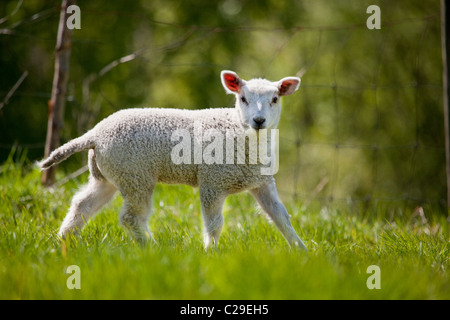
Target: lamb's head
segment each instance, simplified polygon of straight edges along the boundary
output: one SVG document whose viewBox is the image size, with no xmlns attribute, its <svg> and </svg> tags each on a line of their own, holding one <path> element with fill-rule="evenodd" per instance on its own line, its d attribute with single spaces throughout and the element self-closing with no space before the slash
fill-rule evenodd
<svg viewBox="0 0 450 320">
<path fill-rule="evenodd" d="M 289 95 L 295 92 L 298 88 L 300 84 L 300 78 L 294 77 L 288 77 L 276 82 L 272 82 L 265 79 L 254 79 L 247 81 L 240 79 L 236 73 L 225 70 L 221 72 L 221 81 L 227 93 L 235 94 L 236 98 L 236 107 L 239 113 L 241 120 L 243 126 L 257 130 L 262 129 L 272 129 L 276 128 L 280 119 L 281 110 L 280 97 L 285 95 Z"/>
</svg>

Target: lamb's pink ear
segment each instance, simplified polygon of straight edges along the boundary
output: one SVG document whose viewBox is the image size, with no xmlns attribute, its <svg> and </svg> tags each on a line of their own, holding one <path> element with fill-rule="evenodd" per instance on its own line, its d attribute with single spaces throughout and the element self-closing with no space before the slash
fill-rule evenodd
<svg viewBox="0 0 450 320">
<path fill-rule="evenodd" d="M 222 84 L 227 92 L 228 93 L 240 93 L 241 89 L 241 88 L 244 84 L 244 81 L 240 79 L 238 75 L 235 72 L 225 70 L 221 72 L 221 78 Z"/>
<path fill-rule="evenodd" d="M 295 92 L 298 88 L 302 79 L 295 77 L 289 77 L 281 79 L 278 83 L 279 95 L 282 96 L 289 95 Z"/>
</svg>

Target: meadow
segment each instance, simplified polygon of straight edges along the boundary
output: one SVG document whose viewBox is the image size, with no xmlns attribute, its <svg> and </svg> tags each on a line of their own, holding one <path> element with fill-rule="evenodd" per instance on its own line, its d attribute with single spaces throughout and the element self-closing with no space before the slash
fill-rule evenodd
<svg viewBox="0 0 450 320">
<path fill-rule="evenodd" d="M 86 173 L 51 190 L 41 186 L 39 171 L 24 158 L 13 161 L 11 157 L 0 168 L 0 299 L 259 299 L 282 300 L 313 299 L 450 299 L 449 262 L 449 224 L 445 215 L 426 207 L 417 208 L 404 206 L 392 209 L 380 206 L 357 213 L 345 206 L 284 201 L 296 230 L 309 249 L 307 254 L 290 249 L 275 226 L 269 221 L 250 195 L 245 193 L 228 197 L 224 208 L 225 224 L 218 247 L 205 253 L 202 242 L 202 226 L 198 190 L 185 186 L 157 186 L 153 201 L 153 212 L 149 224 L 158 245 L 143 247 L 133 241 L 127 232 L 119 224 L 119 215 L 122 199 L 119 195 L 93 219 L 88 223 L 79 236 L 62 243 L 56 234 L 74 193 L 87 179 Z M 70 276 L 66 270 L 73 265 L 79 266 L 80 289 L 71 289 L 66 285 Z M 374 265 L 379 267 L 379 289 L 369 289 L 367 283 L 371 274 L 367 268 Z M 58 179 L 64 178 L 59 171 Z"/>
</svg>

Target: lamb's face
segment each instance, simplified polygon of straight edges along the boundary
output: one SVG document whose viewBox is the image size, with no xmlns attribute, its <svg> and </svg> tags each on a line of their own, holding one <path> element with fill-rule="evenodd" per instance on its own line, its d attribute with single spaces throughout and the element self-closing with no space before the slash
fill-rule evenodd
<svg viewBox="0 0 450 320">
<path fill-rule="evenodd" d="M 280 117 L 281 111 L 281 107 L 278 90 L 275 84 L 263 79 L 255 79 L 247 82 L 241 89 L 237 97 L 236 106 L 240 114 L 241 118 L 243 124 L 251 127 L 256 130 L 261 129 L 272 129 L 277 127 Z"/>
<path fill-rule="evenodd" d="M 280 117 L 281 111 L 280 96 L 291 94 L 297 90 L 301 79 L 294 77 L 285 78 L 277 82 L 273 82 L 263 79 L 253 79 L 249 81 L 242 80 L 234 72 L 228 71 L 222 71 L 221 75 L 222 83 L 228 94 L 232 93 L 236 95 L 236 107 L 239 113 L 243 126 L 257 130 L 262 129 L 273 129 L 277 127 Z"/>
</svg>

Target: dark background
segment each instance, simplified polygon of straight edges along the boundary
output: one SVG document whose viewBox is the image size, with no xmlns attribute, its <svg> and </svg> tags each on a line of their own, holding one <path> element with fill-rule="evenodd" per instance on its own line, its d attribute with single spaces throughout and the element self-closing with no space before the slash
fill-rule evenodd
<svg viewBox="0 0 450 320">
<path fill-rule="evenodd" d="M 85 132 L 106 116 L 117 110 L 131 107 L 204 108 L 232 106 L 233 98 L 225 94 L 219 78 L 222 69 L 234 70 L 243 78 L 264 77 L 274 81 L 287 76 L 302 76 L 302 85 L 295 95 L 284 98 L 280 130 L 280 172 L 276 175 L 281 196 L 306 202 L 313 200 L 349 204 L 355 207 L 404 206 L 436 205 L 444 208 L 446 193 L 442 90 L 442 68 L 439 1 L 383 1 L 265 0 L 183 1 L 167 0 L 117 1 L 77 1 L 81 11 L 81 30 L 73 30 L 70 73 L 62 143 Z M 42 158 L 47 127 L 47 115 L 53 77 L 54 53 L 61 1 L 1 1 L 0 8 L 0 40 L 0 102 L 26 70 L 29 74 L 0 111 L 0 163 L 10 157 L 26 156 L 30 162 Z M 381 8 L 381 30 L 368 30 L 366 8 L 374 3 Z M 84 165 L 86 154 L 78 154 L 62 165 L 59 174 L 64 175 Z M 134 53 L 129 61 L 111 65 L 114 61 Z"/>
</svg>

